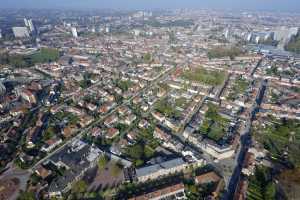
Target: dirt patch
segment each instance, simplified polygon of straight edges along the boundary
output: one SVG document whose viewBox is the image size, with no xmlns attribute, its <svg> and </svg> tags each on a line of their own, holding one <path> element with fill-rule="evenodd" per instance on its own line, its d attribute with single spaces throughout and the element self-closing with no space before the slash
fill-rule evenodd
<svg viewBox="0 0 300 200">
<path fill-rule="evenodd" d="M 288 170 L 286 170 L 279 175 L 278 179 L 284 191 L 288 198 L 289 199 L 294 200 L 299 199 L 300 195 L 300 168 L 296 168 L 298 169 Z"/>
<path fill-rule="evenodd" d="M 124 177 L 122 169 L 116 173 L 116 171 L 114 171 L 116 163 L 112 161 L 108 162 L 104 169 L 98 169 L 98 167 L 93 168 L 87 172 L 84 178 L 84 180 L 88 183 L 90 183 L 88 189 L 90 191 L 99 191 L 114 187 L 118 185 L 124 181 Z"/>
<path fill-rule="evenodd" d="M 10 179 L 6 179 L 0 180 L 0 200 L 5 200 L 10 199 L 19 188 L 20 182 L 21 181 L 17 178 L 14 178 Z"/>
</svg>

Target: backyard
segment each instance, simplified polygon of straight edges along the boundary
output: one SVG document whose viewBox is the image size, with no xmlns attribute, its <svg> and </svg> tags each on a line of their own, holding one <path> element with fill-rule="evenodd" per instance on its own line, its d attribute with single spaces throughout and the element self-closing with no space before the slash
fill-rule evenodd
<svg viewBox="0 0 300 200">
<path fill-rule="evenodd" d="M 300 124 L 298 120 L 281 119 L 281 120 L 271 118 L 269 119 L 270 123 L 264 127 L 260 125 L 257 126 L 254 131 L 254 137 L 265 149 L 269 151 L 271 158 L 275 160 L 282 160 L 282 159 L 286 160 L 285 156 L 287 156 L 287 160 L 291 162 L 294 166 L 300 166 L 300 156 L 298 152 L 300 145 Z"/>
<path fill-rule="evenodd" d="M 213 141 L 217 142 L 223 138 L 227 130 L 228 124 L 229 124 L 229 120 L 223 117 L 218 113 L 218 109 L 217 106 L 210 104 L 209 107 L 208 111 L 205 113 L 205 117 L 203 122 L 200 126 L 200 133 L 204 135 L 210 139 L 215 140 Z"/>
<path fill-rule="evenodd" d="M 249 85 L 249 81 L 248 81 L 242 77 L 238 77 L 233 84 L 233 85 L 230 92 L 228 96 L 228 99 L 233 101 L 239 98 L 240 95 L 244 94 L 247 89 Z"/>
</svg>

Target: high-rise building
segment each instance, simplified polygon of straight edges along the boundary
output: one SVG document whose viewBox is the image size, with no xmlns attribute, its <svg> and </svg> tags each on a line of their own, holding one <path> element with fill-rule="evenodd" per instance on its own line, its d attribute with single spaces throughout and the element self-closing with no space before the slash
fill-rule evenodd
<svg viewBox="0 0 300 200">
<path fill-rule="evenodd" d="M 6 89 L 2 82 L 0 80 L 0 98 L 6 93 Z"/>
<path fill-rule="evenodd" d="M 0 28 L 0 39 L 2 39 L 2 30 Z"/>
<path fill-rule="evenodd" d="M 34 32 L 35 30 L 35 29 L 32 19 L 28 20 L 28 25 L 30 32 Z"/>
<path fill-rule="evenodd" d="M 24 23 L 27 28 L 29 25 L 28 21 L 25 17 L 24 19 Z"/>
<path fill-rule="evenodd" d="M 13 27 L 12 29 L 15 37 L 18 38 L 23 38 L 30 37 L 27 27 Z"/>
<path fill-rule="evenodd" d="M 77 38 L 78 36 L 76 27 L 72 27 L 71 30 L 73 37 Z"/>
</svg>

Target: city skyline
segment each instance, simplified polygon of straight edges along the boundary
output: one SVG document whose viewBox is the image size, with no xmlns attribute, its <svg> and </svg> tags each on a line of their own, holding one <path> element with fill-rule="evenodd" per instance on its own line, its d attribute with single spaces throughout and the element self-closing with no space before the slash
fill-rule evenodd
<svg viewBox="0 0 300 200">
<path fill-rule="evenodd" d="M 278 11 L 282 11 L 284 12 L 289 11 L 296 12 L 300 11 L 300 5 L 299 1 L 293 0 L 288 0 L 284 1 L 278 0 L 255 0 L 251 1 L 229 0 L 201 0 L 203 1 L 189 0 L 185 1 L 179 0 L 166 0 L 162 1 L 158 0 L 145 0 L 141 1 L 135 0 L 115 0 L 109 1 L 97 0 L 86 0 L 88 1 L 76 0 L 72 1 L 66 0 L 46 0 L 42 1 L 32 0 L 13 0 L 9 1 L 3 1 L 0 8 L 14 8 L 21 9 L 23 8 L 28 9 L 32 8 L 41 9 L 59 9 L 57 8 L 64 9 L 119 9 L 123 10 L 142 9 L 170 9 L 189 8 L 193 8 L 216 9 L 249 10 L 255 10 Z"/>
</svg>

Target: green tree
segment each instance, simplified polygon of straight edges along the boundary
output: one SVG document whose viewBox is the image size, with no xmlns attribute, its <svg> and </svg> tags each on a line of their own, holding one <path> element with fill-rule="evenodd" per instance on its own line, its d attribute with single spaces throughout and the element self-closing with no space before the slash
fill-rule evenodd
<svg viewBox="0 0 300 200">
<path fill-rule="evenodd" d="M 77 182 L 76 182 L 73 187 L 73 192 L 76 193 L 84 193 L 87 189 L 87 185 L 85 181 L 81 180 Z"/>
<path fill-rule="evenodd" d="M 98 162 L 98 168 L 99 170 L 103 170 L 105 167 L 108 161 L 107 157 L 104 155 L 102 156 L 101 156 Z"/>
<path fill-rule="evenodd" d="M 33 192 L 25 191 L 26 192 L 22 191 L 19 196 L 18 199 L 19 200 L 35 200 L 35 196 Z"/>
<path fill-rule="evenodd" d="M 265 200 L 274 200 L 275 198 L 276 192 L 276 188 L 274 183 L 272 182 L 271 182 L 267 184 L 265 188 L 265 192 L 264 196 Z"/>
<path fill-rule="evenodd" d="M 121 164 L 117 163 L 114 163 L 111 167 L 111 174 L 113 177 L 117 177 L 121 172 L 122 171 L 122 167 Z"/>
<path fill-rule="evenodd" d="M 143 156 L 144 152 L 144 149 L 141 144 L 136 144 L 132 146 L 128 148 L 127 149 L 127 154 L 131 157 L 135 159 L 139 159 Z"/>
</svg>

